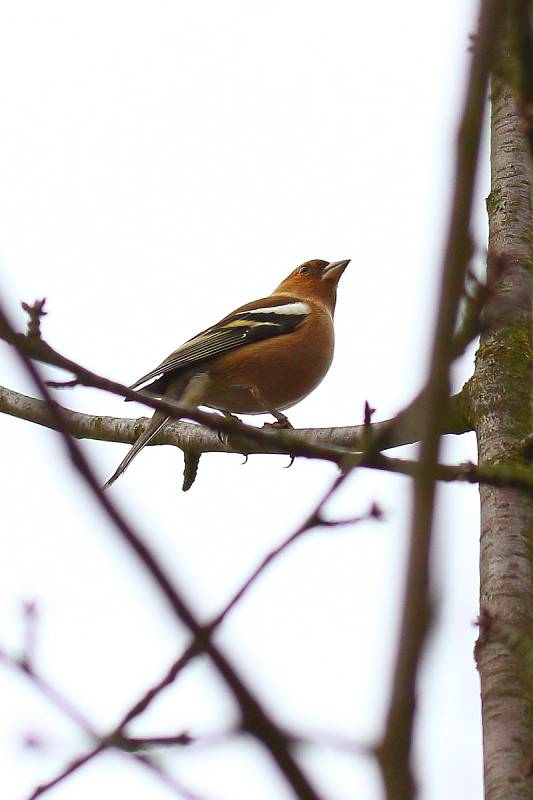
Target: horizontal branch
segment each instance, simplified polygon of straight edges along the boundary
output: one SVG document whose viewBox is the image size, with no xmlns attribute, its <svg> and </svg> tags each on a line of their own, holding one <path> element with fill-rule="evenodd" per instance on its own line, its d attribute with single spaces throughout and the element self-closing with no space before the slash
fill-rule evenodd
<svg viewBox="0 0 533 800">
<path fill-rule="evenodd" d="M 299 432 L 257 428 L 197 408 L 183 407 L 173 401 L 148 395 L 97 374 L 61 354 L 41 338 L 40 320 L 44 313 L 44 301 L 38 301 L 32 306 L 23 304 L 30 316 L 28 334 L 15 333 L 6 325 L 0 325 L 0 338 L 12 345 L 28 358 L 65 370 L 75 376 L 75 381 L 68 381 L 66 385 L 83 385 L 101 389 L 166 413 L 173 419 L 185 418 L 201 424 L 213 431 L 225 433 L 231 438 L 233 447 L 225 447 L 217 436 L 203 437 L 194 425 L 179 429 L 180 433 L 170 441 L 165 440 L 170 430 L 167 425 L 162 437 L 155 438 L 154 444 L 171 443 L 183 449 L 198 452 L 250 452 L 250 439 L 259 446 L 252 452 L 289 452 L 295 455 L 321 458 L 329 456 L 323 446 L 359 450 L 367 449 L 370 436 L 376 449 L 385 449 L 419 441 L 421 412 L 424 406 L 424 392 L 420 393 L 411 404 L 391 420 L 365 425 L 336 428 L 307 429 Z M 141 420 L 116 420 L 106 417 L 94 417 L 87 419 L 75 412 L 65 410 L 73 427 L 70 432 L 76 437 L 132 443 L 139 434 Z M 469 419 L 468 392 L 463 392 L 450 399 L 442 421 L 442 433 L 460 434 L 472 429 Z M 10 406 L 16 410 L 0 409 L 51 428 L 54 415 L 46 414 L 46 407 L 33 419 L 24 415 L 31 410 L 21 397 Z M 244 436 L 248 449 L 242 449 Z M 338 452 L 329 455 L 339 456 Z"/>
<path fill-rule="evenodd" d="M 152 444 L 175 446 L 187 452 L 203 453 L 276 454 L 323 459 L 336 464 L 344 470 L 355 465 L 415 477 L 421 468 L 416 461 L 388 458 L 371 448 L 360 461 L 357 453 L 363 450 L 370 434 L 383 449 L 416 442 L 416 406 L 418 399 L 395 418 L 369 425 L 277 431 L 253 429 L 269 435 L 266 442 L 252 442 L 246 437 L 235 435 L 223 441 L 217 432 L 206 427 L 184 422 L 170 422 Z M 136 419 L 82 414 L 60 406 L 66 429 L 77 438 L 122 443 L 134 443 L 147 419 L 143 417 Z M 436 465 L 434 479 L 446 482 L 459 481 L 513 487 L 533 491 L 533 472 L 526 466 L 498 464 L 485 466 L 481 469 L 472 463 L 456 465 Z M 0 412 L 56 430 L 58 425 L 45 402 L 0 386 Z M 469 430 L 460 410 L 464 401 L 461 393 L 451 398 L 446 433 L 462 433 Z M 290 433 L 291 441 L 290 449 L 276 441 L 278 433 Z M 320 445 L 314 455 L 315 444 Z"/>
<path fill-rule="evenodd" d="M 233 435 L 223 441 L 218 434 L 218 430 L 183 422 L 170 422 L 150 445 L 171 445 L 198 453 L 219 452 L 229 453 L 310 455 L 309 450 L 294 452 L 294 444 L 326 445 L 351 451 L 361 451 L 367 447 L 369 436 L 379 442 L 379 449 L 389 449 L 418 441 L 418 409 L 421 402 L 420 396 L 394 418 L 365 425 L 302 429 L 286 431 L 251 429 L 268 435 L 252 443 L 241 435 Z M 128 444 L 133 444 L 148 418 L 123 418 L 80 413 L 61 406 L 62 415 L 70 434 L 77 438 Z M 7 388 L 0 386 L 0 412 L 52 429 L 57 429 L 55 419 L 44 401 L 24 395 Z M 450 397 L 448 413 L 443 423 L 443 434 L 462 434 L 472 429 L 465 418 L 463 393 Z M 291 440 L 291 450 L 278 441 L 278 434 L 289 433 Z M 210 413 L 214 423 L 225 422 L 223 418 Z M 316 457 L 328 458 L 328 452 L 317 452 Z M 340 453 L 336 451 L 333 460 L 338 460 Z M 247 433 L 250 426 L 243 426 Z M 236 426 L 230 422 L 234 432 Z"/>
</svg>

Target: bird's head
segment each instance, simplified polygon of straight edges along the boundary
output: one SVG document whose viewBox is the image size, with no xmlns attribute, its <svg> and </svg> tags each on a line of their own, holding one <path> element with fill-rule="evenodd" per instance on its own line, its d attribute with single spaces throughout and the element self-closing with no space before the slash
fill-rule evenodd
<svg viewBox="0 0 533 800">
<path fill-rule="evenodd" d="M 275 294 L 290 294 L 303 299 L 314 300 L 324 303 L 332 313 L 335 306 L 337 286 L 341 276 L 350 262 L 350 259 L 331 262 L 318 259 L 313 259 L 305 262 L 295 269 L 289 275 L 275 290 Z"/>
</svg>

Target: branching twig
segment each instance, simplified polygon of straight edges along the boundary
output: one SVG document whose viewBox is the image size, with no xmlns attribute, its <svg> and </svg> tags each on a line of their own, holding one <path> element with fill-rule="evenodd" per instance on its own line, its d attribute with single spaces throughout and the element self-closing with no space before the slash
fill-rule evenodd
<svg viewBox="0 0 533 800">
<path fill-rule="evenodd" d="M 101 737 L 92 724 L 79 709 L 48 681 L 36 671 L 27 658 L 27 647 L 22 658 L 13 657 L 0 648 L 0 662 L 22 673 L 30 682 L 46 699 L 81 730 L 94 743 L 90 750 L 74 759 L 57 775 L 50 781 L 36 787 L 30 798 L 37 798 L 69 777 L 107 749 L 113 748 L 129 753 L 134 759 L 153 772 L 168 786 L 187 800 L 201 800 L 164 770 L 159 764 L 152 759 L 135 751 L 151 746 L 155 746 L 159 743 L 157 738 L 144 740 L 117 736 L 111 737 Z M 168 745 L 173 738 L 173 744 L 189 745 L 193 740 L 188 734 L 183 733 L 177 736 L 168 737 Z"/>
<path fill-rule="evenodd" d="M 324 520 L 323 511 L 328 502 L 348 477 L 349 472 L 344 472 L 336 478 L 324 496 L 302 524 L 286 539 L 263 559 L 222 610 L 204 628 L 211 634 L 220 626 L 227 616 L 254 584 L 270 564 L 295 541 L 314 528 L 321 525 L 354 524 L 369 519 L 381 520 L 381 512 L 377 504 L 373 503 L 366 514 L 349 520 L 328 522 Z M 193 640 L 184 652 L 173 664 L 161 680 L 147 691 L 145 695 L 127 712 L 111 736 L 122 735 L 126 725 L 143 712 L 162 691 L 174 682 L 179 674 L 191 660 L 202 652 L 198 641 Z"/>
<path fill-rule="evenodd" d="M 211 633 L 218 627 L 270 564 L 295 541 L 315 526 L 326 525 L 352 524 L 370 518 L 380 519 L 381 513 L 380 508 L 373 504 L 366 515 L 346 520 L 325 520 L 322 513 L 325 505 L 346 478 L 348 472 L 338 476 L 324 497 L 298 529 L 266 556 L 218 615 L 205 625 L 205 629 Z M 435 477 L 444 481 L 461 481 L 477 483 L 480 478 L 489 482 L 505 482 L 505 485 L 518 485 L 523 489 L 533 493 L 533 473 L 526 468 L 519 471 L 514 466 L 506 473 L 504 465 L 485 466 L 481 471 L 475 465 L 467 463 L 456 467 L 441 465 L 436 466 Z M 164 689 L 171 685 L 190 661 L 202 652 L 198 642 L 193 640 L 184 652 L 171 666 L 160 681 L 148 690 L 144 696 L 126 713 L 112 736 L 123 731 L 132 720 L 141 714 Z M 409 462 L 397 459 L 386 459 L 386 462 L 403 474 L 413 477 L 421 471 L 418 462 Z M 379 460 L 384 460 L 385 456 L 381 455 Z"/>
</svg>

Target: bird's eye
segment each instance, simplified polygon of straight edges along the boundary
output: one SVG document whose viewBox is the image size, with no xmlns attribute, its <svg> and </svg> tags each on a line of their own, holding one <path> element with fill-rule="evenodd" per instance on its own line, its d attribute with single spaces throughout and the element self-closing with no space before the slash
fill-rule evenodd
<svg viewBox="0 0 533 800">
<path fill-rule="evenodd" d="M 309 267 L 304 265 L 299 268 L 299 274 L 305 274 L 310 272 L 310 268 Z"/>
</svg>

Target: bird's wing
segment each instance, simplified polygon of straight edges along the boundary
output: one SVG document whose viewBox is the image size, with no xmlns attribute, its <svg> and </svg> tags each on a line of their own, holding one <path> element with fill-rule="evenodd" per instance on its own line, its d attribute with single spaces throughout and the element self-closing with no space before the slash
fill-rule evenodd
<svg viewBox="0 0 533 800">
<path fill-rule="evenodd" d="M 310 312 L 310 307 L 305 303 L 291 296 L 272 296 L 249 304 L 238 309 L 215 325 L 186 342 L 170 355 L 157 367 L 135 382 L 130 388 L 137 389 L 146 383 L 169 373 L 183 369 L 200 362 L 212 359 L 226 352 L 260 340 L 290 333 L 302 324 Z"/>
</svg>

